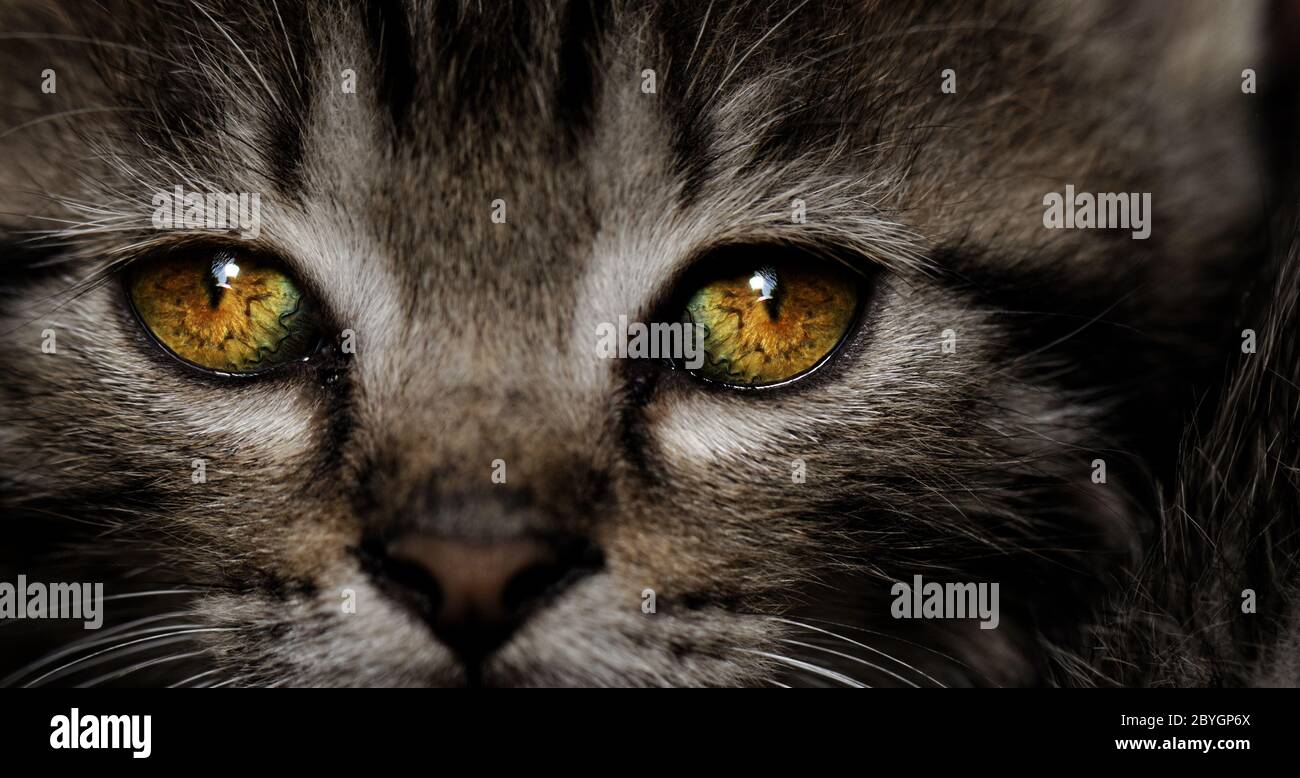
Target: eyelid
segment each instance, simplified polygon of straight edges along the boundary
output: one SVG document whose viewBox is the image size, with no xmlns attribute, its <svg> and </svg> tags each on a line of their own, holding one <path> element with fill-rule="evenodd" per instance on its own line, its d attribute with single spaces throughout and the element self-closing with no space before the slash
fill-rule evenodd
<svg viewBox="0 0 1300 778">
<path fill-rule="evenodd" d="M 289 278 L 315 301 L 323 318 L 332 319 L 327 303 L 328 299 L 312 274 L 307 272 L 309 266 L 294 253 L 285 251 L 262 240 L 251 241 L 206 233 L 178 231 L 173 235 L 136 245 L 116 261 L 108 273 L 124 278 L 140 264 L 178 253 L 191 251 L 200 252 L 211 252 L 228 251 L 278 265 L 285 269 Z"/>
<path fill-rule="evenodd" d="M 663 316 L 671 316 L 674 308 L 683 305 L 691 292 L 682 290 L 694 281 L 716 273 L 730 261 L 741 261 L 746 252 L 772 252 L 777 258 L 802 256 L 812 262 L 835 263 L 859 278 L 863 284 L 869 283 L 881 269 L 871 258 L 862 255 L 853 250 L 838 246 L 804 245 L 778 241 L 729 241 L 725 243 L 707 245 L 690 252 L 687 259 L 673 268 L 648 306 L 643 320 L 664 321 Z"/>
</svg>

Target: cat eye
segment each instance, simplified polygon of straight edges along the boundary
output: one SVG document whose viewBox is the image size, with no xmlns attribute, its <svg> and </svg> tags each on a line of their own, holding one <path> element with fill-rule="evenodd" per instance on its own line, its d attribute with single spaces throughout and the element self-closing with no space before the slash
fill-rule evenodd
<svg viewBox="0 0 1300 778">
<path fill-rule="evenodd" d="M 857 318 L 863 293 L 863 278 L 838 263 L 799 256 L 791 258 L 773 257 L 773 253 L 757 248 L 751 260 L 742 253 L 736 261 L 727 262 L 719 272 L 704 278 L 690 295 L 681 314 L 682 322 L 696 325 L 703 335 L 703 362 L 691 372 L 704 380 L 738 388 L 761 388 L 786 383 L 805 376 L 828 361 L 841 344 Z"/>
<path fill-rule="evenodd" d="M 161 347 L 180 360 L 198 369 L 228 375 L 253 375 L 308 358 L 319 344 L 319 317 L 317 306 L 278 262 L 245 252 L 221 249 L 174 252 L 134 264 L 128 271 L 126 284 L 131 306 L 142 326 Z"/>
</svg>

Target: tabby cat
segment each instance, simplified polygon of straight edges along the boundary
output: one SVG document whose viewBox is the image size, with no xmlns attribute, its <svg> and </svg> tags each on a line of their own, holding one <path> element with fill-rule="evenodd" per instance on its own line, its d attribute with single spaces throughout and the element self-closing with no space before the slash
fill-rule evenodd
<svg viewBox="0 0 1300 778">
<path fill-rule="evenodd" d="M 902 686 L 1296 684 L 1300 621 L 1289 614 L 1297 553 L 1293 215 L 1294 4 L 1187 0 L 924 3 L 893 0 L 436 0 L 103 1 L 17 0 L 0 9 L 4 128 L 0 130 L 0 516 L 0 581 L 103 582 L 104 627 L 63 619 L 10 619 L 0 627 L 4 685 L 354 686 L 761 685 Z M 1046 229 L 1044 199 L 1064 190 L 1149 195 L 1150 237 L 1112 229 Z M 999 586 L 997 627 L 969 618 L 896 618 L 895 585 L 915 581 Z M 699 325 L 705 361 L 602 355 L 597 333 L 619 322 Z"/>
</svg>

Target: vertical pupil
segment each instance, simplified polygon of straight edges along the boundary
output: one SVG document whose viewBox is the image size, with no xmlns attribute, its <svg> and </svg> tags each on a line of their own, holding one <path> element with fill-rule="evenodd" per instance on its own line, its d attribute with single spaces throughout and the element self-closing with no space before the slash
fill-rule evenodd
<svg viewBox="0 0 1300 778">
<path fill-rule="evenodd" d="M 779 294 L 780 286 L 776 269 L 770 266 L 765 266 L 755 271 L 748 281 L 749 288 L 756 293 L 756 302 L 766 302 L 769 315 L 775 321 L 779 316 Z"/>
<path fill-rule="evenodd" d="M 211 307 L 217 308 L 225 291 L 232 288 L 230 283 L 238 276 L 240 269 L 230 254 L 222 254 L 213 260 L 210 269 L 210 283 L 207 290 Z"/>
</svg>

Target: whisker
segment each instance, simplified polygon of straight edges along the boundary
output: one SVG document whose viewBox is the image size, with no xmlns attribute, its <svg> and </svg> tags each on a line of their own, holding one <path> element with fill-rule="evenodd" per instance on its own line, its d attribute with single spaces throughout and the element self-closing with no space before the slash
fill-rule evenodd
<svg viewBox="0 0 1300 778">
<path fill-rule="evenodd" d="M 277 109 L 283 110 L 283 106 L 276 92 L 272 89 L 260 70 L 254 64 L 245 51 L 234 39 L 226 28 L 212 16 L 205 7 L 196 0 L 191 0 L 191 4 L 210 21 L 215 28 L 222 34 L 244 61 L 250 71 L 254 74 Z"/>
<path fill-rule="evenodd" d="M 125 656 L 152 650 L 161 646 L 165 646 L 188 641 L 190 638 L 183 636 L 178 637 L 173 634 L 166 634 L 147 639 L 158 643 L 147 645 L 136 645 L 132 643 L 118 644 L 95 655 L 86 657 L 69 664 L 64 672 L 54 671 L 24 686 L 24 688 L 40 685 L 46 680 L 54 680 L 76 674 L 83 670 L 115 661 Z"/>
<path fill-rule="evenodd" d="M 182 63 L 175 59 L 164 56 L 145 48 L 82 36 L 52 33 L 6 33 L 0 35 L 0 40 L 18 40 L 25 41 L 46 40 L 64 42 L 83 43 L 132 52 L 159 59 L 179 67 L 185 67 Z"/>
<path fill-rule="evenodd" d="M 92 107 L 68 110 L 44 115 L 9 128 L 0 134 L 0 140 L 20 130 L 48 121 L 52 121 L 61 118 L 99 112 L 139 112 L 144 109 L 139 109 L 124 107 L 104 106 L 106 107 Z"/>
<path fill-rule="evenodd" d="M 920 688 L 919 685 L 897 674 L 869 661 L 838 651 L 825 647 L 790 639 L 783 638 L 779 641 L 786 643 L 827 653 L 859 663 L 890 676 L 914 688 Z"/>
<path fill-rule="evenodd" d="M 77 686 L 76 688 L 90 688 L 106 681 L 117 679 L 136 671 L 160 664 L 206 655 L 206 650 L 196 651 L 170 655 L 141 662 L 126 668 L 108 673 L 97 677 Z"/>
<path fill-rule="evenodd" d="M 926 645 L 878 631 L 855 625 L 837 622 L 825 618 L 804 617 L 811 621 L 819 622 L 842 628 L 877 636 L 890 638 L 930 653 L 980 677 L 991 684 L 995 685 L 992 679 L 968 664 L 950 655 Z"/>
<path fill-rule="evenodd" d="M 853 688 L 870 688 L 870 687 L 843 674 L 805 661 L 769 652 L 747 649 L 737 649 L 742 652 L 762 656 L 840 683 Z"/>
<path fill-rule="evenodd" d="M 782 617 L 771 617 L 776 621 L 787 623 L 827 635 L 844 641 L 872 652 L 897 663 L 908 669 L 913 671 L 941 688 L 945 685 L 923 671 L 879 649 L 825 629 Z"/>
<path fill-rule="evenodd" d="M 47 654 L 10 674 L 0 681 L 0 686 L 9 686 L 31 672 L 80 650 L 116 641 L 123 638 L 122 632 L 128 632 L 131 637 L 142 635 L 162 629 L 172 629 L 183 625 L 169 625 L 131 632 L 132 628 L 170 618 L 189 615 L 188 611 L 175 611 L 167 613 L 154 615 L 129 622 L 74 641 L 61 648 Z"/>
<path fill-rule="evenodd" d="M 134 640 L 99 651 L 66 664 L 52 670 L 24 685 L 25 688 L 29 688 L 53 677 L 60 677 L 71 669 L 110 652 L 118 652 L 130 646 L 200 633 L 223 632 L 237 631 L 237 628 L 227 628 L 210 627 L 206 628 L 189 629 L 157 636 L 142 638 Z"/>
<path fill-rule="evenodd" d="M 196 589 L 170 589 L 166 590 L 159 590 L 127 593 L 108 596 L 101 598 L 105 601 L 127 599 L 150 596 L 177 594 L 202 594 L 204 590 Z"/>
<path fill-rule="evenodd" d="M 798 13 L 810 0 L 804 0 L 777 22 L 746 51 L 722 78 L 714 92 L 710 97 L 708 102 L 712 103 L 723 90 L 732 77 L 758 48 L 787 21 Z"/>
<path fill-rule="evenodd" d="M 211 669 L 189 677 L 179 682 L 169 685 L 168 688 L 183 688 L 185 685 L 205 677 L 219 672 L 219 669 Z M 197 686 L 195 688 L 203 688 Z"/>
</svg>

